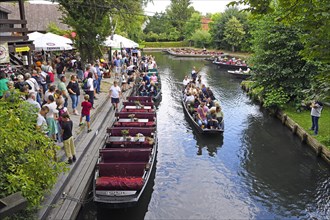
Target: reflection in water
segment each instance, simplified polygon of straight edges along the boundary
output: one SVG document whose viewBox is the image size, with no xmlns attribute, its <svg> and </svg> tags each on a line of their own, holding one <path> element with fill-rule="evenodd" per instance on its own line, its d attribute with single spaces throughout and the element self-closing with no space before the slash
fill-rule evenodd
<svg viewBox="0 0 330 220">
<path fill-rule="evenodd" d="M 242 139 L 243 143 L 242 151 L 244 156 L 241 161 L 242 168 L 239 174 L 250 190 L 249 196 L 276 214 L 276 215 L 289 217 L 293 216 L 297 218 L 313 218 L 313 217 L 325 219 L 329 217 L 330 211 L 329 194 L 330 196 L 329 169 L 325 167 L 323 161 L 316 161 L 315 167 L 308 164 L 314 154 L 307 146 L 301 144 L 298 138 L 293 137 L 289 132 L 283 133 L 283 127 L 280 123 L 276 123 L 276 119 L 269 117 L 265 114 L 262 124 L 253 117 L 248 117 L 247 122 L 248 126 L 245 131 Z M 292 146 L 284 145 L 282 139 L 295 143 Z M 256 217 L 263 218 L 270 216 L 260 213 Z M 316 203 L 317 207 L 306 204 L 306 201 Z"/>
<path fill-rule="evenodd" d="M 91 218 L 106 219 L 234 219 L 306 218 L 329 219 L 330 213 L 330 169 L 323 161 L 315 157 L 314 153 L 277 120 L 269 116 L 250 100 L 241 89 L 238 81 L 232 77 L 228 73 L 195 59 L 183 59 L 155 53 L 156 59 L 162 75 L 162 85 L 163 99 L 158 110 L 158 144 L 157 169 L 152 187 L 147 191 L 148 195 L 136 208 L 112 212 L 103 209 L 97 213 L 95 208 L 84 208 Z M 186 119 L 181 105 L 180 94 L 181 87 L 177 82 L 181 82 L 185 75 L 189 74 L 193 66 L 200 68 L 204 83 L 212 89 L 215 95 L 220 101 L 225 117 L 225 131 L 223 135 L 211 138 L 202 136 L 195 131 Z"/>
<path fill-rule="evenodd" d="M 196 139 L 197 155 L 202 155 L 203 153 L 203 149 L 205 149 L 208 151 L 208 155 L 212 157 L 216 156 L 219 147 L 220 148 L 221 148 L 223 144 L 223 135 L 217 135 L 207 136 L 206 138 L 205 134 L 202 134 L 198 133 L 194 128 L 193 132 L 194 136 L 195 141 Z M 187 117 L 186 115 L 186 119 L 188 119 Z"/>
</svg>

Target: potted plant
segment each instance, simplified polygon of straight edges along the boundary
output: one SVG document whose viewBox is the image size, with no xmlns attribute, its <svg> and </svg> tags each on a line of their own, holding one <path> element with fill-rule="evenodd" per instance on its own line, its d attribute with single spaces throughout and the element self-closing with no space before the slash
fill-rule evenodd
<svg viewBox="0 0 330 220">
<path fill-rule="evenodd" d="M 121 133 L 124 138 L 125 140 L 128 134 L 129 136 L 129 130 L 121 130 Z"/>
<path fill-rule="evenodd" d="M 136 100 L 138 101 L 134 101 L 134 102 L 136 106 L 136 107 L 140 107 L 141 104 L 140 101 Z"/>
<path fill-rule="evenodd" d="M 136 114 L 131 114 L 127 116 L 132 120 L 130 121 L 134 121 L 135 117 L 134 119 L 135 115 Z"/>
</svg>

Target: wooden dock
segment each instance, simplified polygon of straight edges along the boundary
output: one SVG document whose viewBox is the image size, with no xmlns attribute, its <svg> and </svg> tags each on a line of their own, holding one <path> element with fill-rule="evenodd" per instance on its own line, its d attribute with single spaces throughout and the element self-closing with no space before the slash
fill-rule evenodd
<svg viewBox="0 0 330 220">
<path fill-rule="evenodd" d="M 106 130 L 107 127 L 111 126 L 114 121 L 115 115 L 113 108 L 110 108 L 111 104 L 110 100 L 108 96 L 98 110 L 91 125 L 92 132 L 81 135 L 75 140 L 77 160 L 77 162 L 70 166 L 70 171 L 61 175 L 58 179 L 58 181 L 50 195 L 46 197 L 42 205 L 43 207 L 38 214 L 38 219 L 75 219 L 77 216 L 84 200 L 88 192 L 88 188 L 93 178 L 94 168 L 99 155 L 99 149 L 105 144 Z M 124 99 L 132 93 L 132 89 L 130 89 L 123 94 Z"/>
</svg>

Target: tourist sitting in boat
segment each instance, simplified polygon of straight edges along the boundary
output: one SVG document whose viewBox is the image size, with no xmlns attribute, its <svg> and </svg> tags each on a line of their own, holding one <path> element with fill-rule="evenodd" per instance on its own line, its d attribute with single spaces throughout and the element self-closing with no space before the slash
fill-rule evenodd
<svg viewBox="0 0 330 220">
<path fill-rule="evenodd" d="M 198 125 L 202 128 L 207 127 L 208 123 L 207 118 L 207 114 L 209 109 L 205 106 L 205 102 L 201 102 L 197 109 L 197 121 Z"/>
<path fill-rule="evenodd" d="M 192 94 L 188 92 L 184 100 L 185 104 L 188 104 L 186 105 L 191 104 L 193 105 L 195 101 L 195 96 Z"/>
<path fill-rule="evenodd" d="M 157 94 L 157 88 L 154 81 L 151 81 L 149 86 L 148 89 L 148 95 L 151 96 L 156 96 Z"/>
<path fill-rule="evenodd" d="M 208 116 L 207 114 L 209 128 L 212 129 L 220 128 L 219 127 L 219 123 L 217 119 L 217 118 L 216 110 L 214 109 L 210 109 Z"/>
<path fill-rule="evenodd" d="M 216 116 L 217 121 L 218 119 L 218 128 L 220 129 L 224 129 L 224 115 L 220 106 L 219 103 L 215 103 L 215 106 L 210 109 L 210 111 L 215 110 Z"/>
<path fill-rule="evenodd" d="M 187 86 L 190 82 L 190 80 L 187 75 L 184 77 L 183 83 L 182 81 L 184 87 L 186 88 Z"/>
<path fill-rule="evenodd" d="M 249 74 L 251 70 L 250 68 L 247 68 L 247 70 L 242 72 L 245 74 Z"/>
<path fill-rule="evenodd" d="M 213 107 L 214 106 L 214 102 L 210 99 L 212 98 L 207 98 L 206 100 L 206 104 L 205 104 L 209 109 Z"/>
<path fill-rule="evenodd" d="M 147 86 L 150 84 L 150 80 L 149 76 L 145 73 L 141 73 L 140 78 L 141 76 L 143 83 L 144 81 Z"/>
<path fill-rule="evenodd" d="M 206 98 L 212 98 L 210 99 L 214 101 L 215 99 L 213 92 L 211 91 L 209 87 L 207 87 L 206 90 L 205 94 Z"/>
<path fill-rule="evenodd" d="M 146 82 L 144 81 L 142 81 L 138 89 L 138 91 L 141 97 L 142 96 L 147 96 L 148 94 L 148 87 L 146 86 Z"/>
<path fill-rule="evenodd" d="M 157 83 L 158 79 L 155 72 L 154 72 L 150 78 L 151 82 Z"/>
</svg>

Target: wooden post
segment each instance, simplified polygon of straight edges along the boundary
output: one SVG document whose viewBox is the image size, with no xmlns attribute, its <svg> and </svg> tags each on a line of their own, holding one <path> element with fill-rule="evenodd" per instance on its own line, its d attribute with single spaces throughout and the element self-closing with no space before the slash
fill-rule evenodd
<svg viewBox="0 0 330 220">
<path fill-rule="evenodd" d="M 285 124 L 287 120 L 287 116 L 288 115 L 284 114 L 283 113 L 282 124 Z"/>
<path fill-rule="evenodd" d="M 21 20 L 25 20 L 25 11 L 24 4 L 24 0 L 18 0 L 19 4 L 20 18 Z M 25 24 L 21 24 L 22 29 L 23 28 L 26 28 L 26 24 L 24 23 Z M 22 32 L 22 36 L 26 36 L 27 34 L 26 32 Z"/>
<path fill-rule="evenodd" d="M 304 132 L 302 136 L 301 141 L 302 143 L 306 143 L 307 142 L 307 138 L 308 136 L 306 132 Z"/>
<path fill-rule="evenodd" d="M 293 131 L 294 135 L 297 131 L 298 125 L 297 124 L 293 125 L 292 133 Z"/>
<path fill-rule="evenodd" d="M 322 146 L 318 146 L 316 150 L 316 154 L 318 157 L 321 156 L 322 152 Z"/>
</svg>

